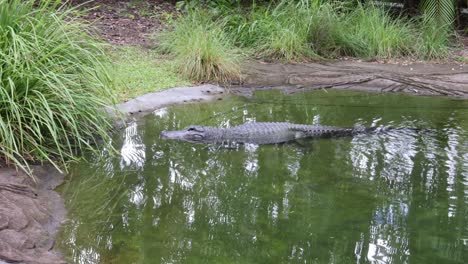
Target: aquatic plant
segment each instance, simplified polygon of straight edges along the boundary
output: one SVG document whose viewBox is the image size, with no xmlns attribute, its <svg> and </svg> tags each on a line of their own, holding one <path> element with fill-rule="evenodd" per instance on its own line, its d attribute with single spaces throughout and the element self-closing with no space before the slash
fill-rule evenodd
<svg viewBox="0 0 468 264">
<path fill-rule="evenodd" d="M 58 168 L 63 169 L 66 161 L 75 157 L 81 150 L 92 148 L 97 139 L 108 139 L 106 131 L 110 126 L 101 110 L 112 97 L 108 88 L 108 77 L 103 66 L 105 58 L 102 46 L 88 31 L 87 24 L 80 22 L 74 14 L 75 10 L 66 8 L 61 0 L 36 1 L 32 0 L 0 0 L 0 155 L 3 160 L 30 173 L 28 162 L 39 162 L 48 161 Z"/>
</svg>

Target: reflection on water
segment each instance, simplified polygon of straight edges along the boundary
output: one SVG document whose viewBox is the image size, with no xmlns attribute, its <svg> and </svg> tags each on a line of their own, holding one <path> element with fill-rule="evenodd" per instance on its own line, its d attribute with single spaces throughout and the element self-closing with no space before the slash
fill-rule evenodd
<svg viewBox="0 0 468 264">
<path fill-rule="evenodd" d="M 124 169 L 124 168 L 132 166 L 138 168 L 143 168 L 145 160 L 145 146 L 142 141 L 141 137 L 138 134 L 137 123 L 131 123 L 124 131 L 124 141 L 121 148 L 120 153 L 121 158 L 120 165 L 120 169 Z"/>
<path fill-rule="evenodd" d="M 76 164 L 71 171 L 72 176 L 63 189 L 70 212 L 70 220 L 62 231 L 60 245 L 73 263 L 468 263 L 468 103 L 444 99 L 340 92 L 315 92 L 286 97 L 270 92 L 258 94 L 254 99 L 231 98 L 225 102 L 164 108 L 129 126 L 113 139 L 121 155 L 114 157 L 104 148 L 100 154 L 90 154 L 87 163 Z M 200 145 L 159 139 L 159 131 L 167 129 L 179 129 L 194 123 L 227 127 L 251 121 L 284 121 L 342 126 L 367 125 L 397 128 L 371 134 L 345 138 L 306 140 L 290 144 L 261 146 L 250 144 L 233 148 L 216 145 Z"/>
</svg>

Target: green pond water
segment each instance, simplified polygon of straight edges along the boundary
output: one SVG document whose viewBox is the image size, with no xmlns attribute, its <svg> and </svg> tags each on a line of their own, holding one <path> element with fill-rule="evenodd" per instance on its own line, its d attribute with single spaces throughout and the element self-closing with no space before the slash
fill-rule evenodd
<svg viewBox="0 0 468 264">
<path fill-rule="evenodd" d="M 61 189 L 69 211 L 69 220 L 61 231 L 58 246 L 72 263 L 462 263 L 468 263 L 468 102 L 444 98 L 432 98 L 345 92 L 318 91 L 285 96 L 278 92 L 262 92 L 249 99 L 232 97 L 212 103 L 175 106 L 158 110 L 114 134 L 113 141 L 117 156 L 106 145 L 97 153 L 87 154 L 87 160 L 72 166 L 68 179 Z M 204 145 L 158 139 L 161 130 L 180 129 L 192 124 L 209 125 L 226 127 L 253 121 L 287 121 L 296 123 L 341 126 L 384 126 L 422 129 L 418 131 L 405 129 L 340 138 L 304 140 L 300 142 L 277 145 L 248 145 L 228 148 L 220 145 Z"/>
</svg>

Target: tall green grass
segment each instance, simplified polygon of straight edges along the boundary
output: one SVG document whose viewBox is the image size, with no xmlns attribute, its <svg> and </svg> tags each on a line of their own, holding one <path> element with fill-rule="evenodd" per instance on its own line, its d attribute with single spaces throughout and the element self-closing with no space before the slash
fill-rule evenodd
<svg viewBox="0 0 468 264">
<path fill-rule="evenodd" d="M 317 54 L 310 48 L 309 39 L 309 32 L 311 24 L 314 18 L 311 14 L 310 6 L 297 4 L 291 1 L 283 1 L 265 15 L 261 19 L 255 20 L 256 29 L 250 32 L 251 37 L 258 36 L 254 44 L 254 48 L 257 55 L 264 57 L 282 60 L 293 61 L 302 61 L 312 57 L 317 57 Z M 254 15 L 254 19 L 259 17 Z"/>
<path fill-rule="evenodd" d="M 172 31 L 167 32 L 156 37 L 159 41 L 159 49 L 164 52 L 174 55 L 176 64 L 180 73 L 189 78 L 196 81 L 201 81 L 214 80 L 222 83 L 226 83 L 231 80 L 240 78 L 239 56 L 224 31 L 220 23 L 213 21 L 211 17 L 206 13 L 202 11 L 193 11 L 178 19 L 175 23 Z"/>
<path fill-rule="evenodd" d="M 304 61 L 312 58 L 319 59 L 321 53 L 333 52 L 335 48 L 333 44 L 326 42 L 335 30 L 336 26 L 332 22 L 336 21 L 335 13 L 331 12 L 332 8 L 332 4 L 322 4 L 318 1 L 282 1 L 275 5 L 273 4 L 266 7 L 257 7 L 252 9 L 243 16 L 236 14 L 225 14 L 224 23 L 229 26 L 225 28 L 233 39 L 234 43 L 242 47 L 249 49 L 257 56 L 286 61 Z"/>
<path fill-rule="evenodd" d="M 438 23 L 434 20 L 426 16 L 422 16 L 418 22 L 420 26 L 419 28 L 419 32 L 415 47 L 415 56 L 424 59 L 441 59 L 449 57 L 451 48 L 455 44 L 451 42 L 455 39 L 455 33 L 450 25 L 442 25 Z"/>
<path fill-rule="evenodd" d="M 210 78 L 213 66 L 205 67 L 213 58 L 205 59 L 203 54 L 219 54 L 214 47 L 223 47 L 228 50 L 233 48 L 227 44 L 232 43 L 254 57 L 289 62 L 297 62 L 346 56 L 368 59 L 391 59 L 405 57 L 411 57 L 419 59 L 442 59 L 449 56 L 450 46 L 453 39 L 450 29 L 438 26 L 427 19 L 411 19 L 393 14 L 382 7 L 357 3 L 351 5 L 341 2 L 317 0 L 300 0 L 296 1 L 282 0 L 272 2 L 268 5 L 259 6 L 254 4 L 249 8 L 216 9 L 214 13 L 209 10 L 201 11 L 192 9 L 175 23 L 174 30 L 164 42 L 166 47 L 181 58 L 181 70 L 196 79 Z M 228 61 L 230 55 L 225 51 L 223 59 Z"/>
<path fill-rule="evenodd" d="M 310 4 L 312 8 L 312 15 L 311 13 L 312 20 L 308 31 L 310 47 L 323 58 L 335 58 L 343 53 L 343 33 L 346 29 L 343 24 L 342 19 L 339 14 L 343 9 L 342 4 L 329 2 L 323 3 L 320 1 L 311 1 Z"/>
<path fill-rule="evenodd" d="M 264 57 L 288 61 L 300 61 L 314 59 L 332 58 L 344 55 L 367 58 L 390 58 L 399 57 L 411 54 L 415 39 L 415 31 L 409 21 L 398 17 L 394 18 L 387 12 L 371 5 L 358 5 L 348 8 L 338 3 L 315 0 L 289 1 L 283 0 L 279 4 L 265 10 L 259 9 L 250 12 L 245 20 L 238 27 L 243 33 L 239 34 L 235 31 L 232 35 L 243 36 L 235 40 L 242 46 L 252 47 L 257 55 Z"/>
<path fill-rule="evenodd" d="M 86 25 L 76 20 L 72 9 L 66 9 L 61 0 L 46 0 L 42 1 L 26 0 L 0 0 L 0 157 L 5 161 L 29 172 L 28 162 L 50 162 L 58 168 L 64 168 L 65 162 L 84 149 L 92 148 L 97 139 L 108 139 L 106 131 L 110 126 L 100 109 L 108 103 L 100 98 L 112 98 L 108 88 L 108 79 L 102 63 L 105 58 L 101 45 L 88 33 Z"/>
<path fill-rule="evenodd" d="M 343 15 L 341 23 L 342 27 L 342 43 L 345 51 L 349 52 L 352 56 L 368 58 L 395 58 L 410 55 L 415 41 L 415 31 L 408 20 L 398 17 L 393 19 L 390 14 L 382 9 L 369 5 L 368 6 L 358 5 L 350 13 Z"/>
</svg>

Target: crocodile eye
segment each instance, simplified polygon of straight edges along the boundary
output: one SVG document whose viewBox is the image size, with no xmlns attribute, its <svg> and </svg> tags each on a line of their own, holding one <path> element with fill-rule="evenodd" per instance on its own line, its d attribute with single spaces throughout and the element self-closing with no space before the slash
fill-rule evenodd
<svg viewBox="0 0 468 264">
<path fill-rule="evenodd" d="M 191 126 L 187 128 L 186 127 L 186 131 L 197 132 L 204 132 L 204 128 L 200 126 Z"/>
</svg>

